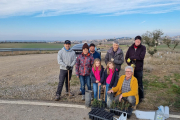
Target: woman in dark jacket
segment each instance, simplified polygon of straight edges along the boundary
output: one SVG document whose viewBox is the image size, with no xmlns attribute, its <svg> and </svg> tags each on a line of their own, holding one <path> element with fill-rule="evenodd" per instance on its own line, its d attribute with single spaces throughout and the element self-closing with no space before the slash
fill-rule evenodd
<svg viewBox="0 0 180 120">
<path fill-rule="evenodd" d="M 115 66 L 113 62 L 111 61 L 110 61 L 107 63 L 107 67 L 105 71 L 104 70 L 104 75 L 103 88 L 107 87 L 106 88 L 106 92 L 105 90 L 106 93 L 105 98 L 106 103 L 107 101 L 107 91 L 113 87 L 116 87 L 118 80 L 118 71 L 116 67 L 115 69 Z"/>
</svg>

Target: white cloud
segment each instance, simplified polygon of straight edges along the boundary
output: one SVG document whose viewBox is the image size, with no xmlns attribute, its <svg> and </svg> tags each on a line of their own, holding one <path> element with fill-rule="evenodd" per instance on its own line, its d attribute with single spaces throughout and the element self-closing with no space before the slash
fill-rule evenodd
<svg viewBox="0 0 180 120">
<path fill-rule="evenodd" d="M 142 24 L 146 22 L 147 21 L 143 21 L 139 24 Z"/>
<path fill-rule="evenodd" d="M 155 0 L 157 1 L 149 0 L 1 0 L 0 3 L 0 18 L 14 16 L 33 15 L 39 17 L 55 16 L 67 14 L 79 14 L 83 13 L 90 14 L 100 14 L 104 16 L 117 16 L 127 14 L 141 14 L 156 14 L 170 12 L 175 10 L 179 10 L 180 2 L 179 0 Z"/>
</svg>

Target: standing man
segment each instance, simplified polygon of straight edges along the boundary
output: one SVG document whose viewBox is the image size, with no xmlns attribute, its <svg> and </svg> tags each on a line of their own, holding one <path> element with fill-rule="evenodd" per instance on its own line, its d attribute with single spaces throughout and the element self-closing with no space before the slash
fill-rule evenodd
<svg viewBox="0 0 180 120">
<path fill-rule="evenodd" d="M 138 82 L 138 86 L 139 98 L 139 102 L 142 102 L 143 97 L 144 99 L 143 84 L 142 80 L 143 76 L 143 69 L 144 59 L 146 52 L 146 47 L 141 44 L 141 36 L 136 36 L 135 39 L 135 43 L 130 46 L 126 54 L 125 59 L 128 65 L 131 65 L 133 63 L 135 64 L 134 75 L 137 78 Z"/>
<path fill-rule="evenodd" d="M 121 65 L 122 65 L 124 61 L 124 57 L 122 49 L 119 48 L 119 42 L 118 41 L 114 41 L 113 43 L 113 47 L 110 48 L 107 52 L 106 57 L 105 55 L 105 60 L 106 66 L 109 61 L 110 61 L 114 62 L 116 70 L 117 68 L 118 70 L 118 75 L 121 69 Z"/>
<path fill-rule="evenodd" d="M 90 53 L 92 54 L 94 59 L 99 58 L 101 61 L 101 57 L 100 54 L 96 51 L 95 50 L 95 45 L 96 44 L 92 43 L 90 45 Z"/>
<path fill-rule="evenodd" d="M 57 58 L 58 60 L 58 64 L 60 64 L 60 71 L 59 78 L 59 82 L 56 94 L 55 100 L 58 101 L 60 100 L 60 98 L 64 82 L 65 78 L 66 80 L 65 82 L 66 86 L 66 93 L 67 95 L 69 91 L 68 90 L 68 70 L 69 72 L 69 81 L 71 78 L 72 74 L 72 70 L 74 65 L 76 61 L 76 55 L 74 51 L 70 49 L 71 43 L 71 41 L 67 40 L 64 43 L 64 47 L 60 50 L 59 50 Z M 74 96 L 72 95 L 74 94 L 70 93 L 71 96 Z"/>
</svg>

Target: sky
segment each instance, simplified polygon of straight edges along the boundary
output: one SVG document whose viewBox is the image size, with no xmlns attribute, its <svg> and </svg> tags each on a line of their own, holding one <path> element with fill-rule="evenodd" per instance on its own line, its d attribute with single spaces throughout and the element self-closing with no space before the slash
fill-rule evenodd
<svg viewBox="0 0 180 120">
<path fill-rule="evenodd" d="M 67 39 L 72 40 L 82 40 L 103 39 L 123 37 L 131 37 L 133 38 L 137 35 L 141 35 L 147 31 L 151 31 L 159 29 L 163 31 L 165 36 L 173 36 L 180 35 L 180 0 L 0 0 L 0 40 L 63 40 Z"/>
</svg>

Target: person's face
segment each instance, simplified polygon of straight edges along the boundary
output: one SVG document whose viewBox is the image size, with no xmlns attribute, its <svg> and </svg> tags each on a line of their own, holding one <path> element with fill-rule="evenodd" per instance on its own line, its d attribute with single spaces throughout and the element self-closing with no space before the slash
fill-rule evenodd
<svg viewBox="0 0 180 120">
<path fill-rule="evenodd" d="M 125 74 L 127 78 L 130 78 L 133 74 L 134 73 L 130 70 L 132 69 L 126 69 Z"/>
<path fill-rule="evenodd" d="M 86 48 L 84 49 L 83 50 L 83 54 L 88 54 L 88 49 Z"/>
<path fill-rule="evenodd" d="M 90 47 L 90 52 L 94 52 L 95 51 L 95 47 L 93 46 Z"/>
<path fill-rule="evenodd" d="M 138 46 L 141 44 L 141 40 L 140 39 L 136 39 L 135 41 L 135 45 Z"/>
<path fill-rule="evenodd" d="M 113 50 L 116 51 L 117 51 L 117 50 L 119 46 L 118 44 L 113 43 Z"/>
<path fill-rule="evenodd" d="M 98 67 L 100 66 L 100 62 L 98 61 L 97 60 L 95 64 L 97 68 Z"/>
<path fill-rule="evenodd" d="M 64 47 L 67 49 L 65 50 L 69 50 L 71 45 L 72 44 L 64 44 Z"/>
<path fill-rule="evenodd" d="M 113 64 L 111 62 L 109 65 L 110 70 L 111 69 L 113 69 Z"/>
</svg>

